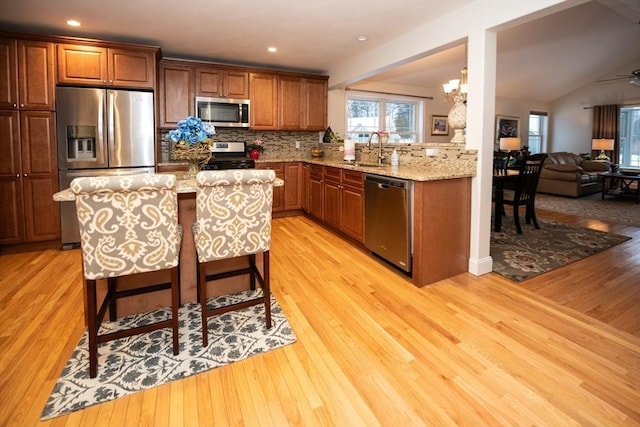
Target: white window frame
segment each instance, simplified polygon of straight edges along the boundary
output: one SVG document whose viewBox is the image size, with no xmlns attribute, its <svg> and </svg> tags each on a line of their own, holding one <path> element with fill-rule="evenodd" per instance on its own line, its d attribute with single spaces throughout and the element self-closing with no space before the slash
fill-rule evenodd
<svg viewBox="0 0 640 427">
<path fill-rule="evenodd" d="M 350 139 L 358 143 L 366 143 L 372 132 L 381 131 L 390 131 L 390 137 L 389 142 L 412 143 L 419 143 L 423 141 L 424 129 L 423 112 L 425 107 L 424 101 L 415 97 L 391 94 L 381 94 L 363 91 L 349 91 L 345 99 L 345 138 Z M 414 127 L 413 131 L 408 132 L 414 136 L 414 141 L 400 141 L 398 134 L 386 128 L 386 104 L 394 102 L 409 103 L 414 105 L 414 117 L 413 119 Z M 377 101 L 380 106 L 378 119 L 379 129 L 369 129 L 362 131 L 349 131 L 349 101 L 353 99 L 369 101 Z"/>
</svg>

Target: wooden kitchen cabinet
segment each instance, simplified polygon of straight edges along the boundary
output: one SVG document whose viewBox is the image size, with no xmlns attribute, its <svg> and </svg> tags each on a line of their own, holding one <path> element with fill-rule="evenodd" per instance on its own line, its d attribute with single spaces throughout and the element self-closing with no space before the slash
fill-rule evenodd
<svg viewBox="0 0 640 427">
<path fill-rule="evenodd" d="M 250 109 L 251 113 L 250 120 L 250 127 L 255 130 L 278 130 L 278 75 L 274 73 L 250 73 Z"/>
<path fill-rule="evenodd" d="M 0 110 L 36 110 L 53 111 L 55 107 L 54 99 L 55 87 L 55 55 L 54 44 L 49 42 L 0 38 Z"/>
<path fill-rule="evenodd" d="M 194 90 L 195 86 L 195 67 L 183 65 L 183 63 L 176 61 L 162 61 L 159 66 L 158 77 L 159 75 L 159 89 L 156 97 L 158 101 L 158 127 L 175 128 L 178 121 L 194 114 L 195 106 Z"/>
<path fill-rule="evenodd" d="M 309 214 L 321 220 L 329 226 L 351 237 L 360 243 L 364 241 L 364 195 L 363 182 L 364 174 L 361 172 L 326 166 L 311 165 L 309 193 Z M 324 171 L 320 176 L 319 169 Z"/>
<path fill-rule="evenodd" d="M 0 115 L 0 139 L 5 145 L 4 155 L 0 157 L 0 210 L 2 219 L 0 227 L 0 244 L 9 244 L 53 240 L 60 237 L 59 210 L 57 203 L 53 201 L 53 194 L 58 191 L 56 142 L 55 135 L 55 113 L 47 111 L 13 111 L 1 110 Z"/>
<path fill-rule="evenodd" d="M 200 66 L 195 68 L 196 87 L 195 96 L 216 97 L 238 99 L 245 99 L 249 98 L 249 72 L 240 70 L 209 66 Z"/>
<path fill-rule="evenodd" d="M 278 187 L 273 187 L 273 201 L 272 210 L 275 214 L 275 212 L 280 212 L 284 211 L 285 201 L 285 189 L 287 185 L 286 179 L 285 181 L 285 185 Z M 285 179 L 285 164 L 277 162 L 270 162 L 266 163 L 256 163 L 256 169 L 270 169 L 274 170 L 277 178 Z"/>
<path fill-rule="evenodd" d="M 279 129 L 284 130 L 304 130 L 308 131 L 319 130 L 325 130 L 327 122 L 327 80 L 323 78 L 311 78 L 283 75 L 279 79 L 279 91 L 278 95 L 279 115 Z"/>
<path fill-rule="evenodd" d="M 301 180 L 301 207 L 304 213 L 309 213 L 310 178 L 311 179 L 310 173 L 311 169 L 309 163 L 302 163 L 301 166 L 302 171 Z"/>
<path fill-rule="evenodd" d="M 302 168 L 299 162 L 286 162 L 284 165 L 284 210 L 289 211 L 302 209 Z"/>
<path fill-rule="evenodd" d="M 58 83 L 74 85 L 119 87 L 128 88 L 155 89 L 156 60 L 157 48 L 121 48 L 74 44 L 57 44 L 57 57 Z"/>
</svg>

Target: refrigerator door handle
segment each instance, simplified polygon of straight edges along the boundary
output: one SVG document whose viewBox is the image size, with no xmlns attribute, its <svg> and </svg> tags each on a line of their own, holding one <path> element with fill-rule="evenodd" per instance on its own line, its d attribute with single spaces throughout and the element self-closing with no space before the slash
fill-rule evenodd
<svg viewBox="0 0 640 427">
<path fill-rule="evenodd" d="M 115 128 L 114 120 L 115 118 L 115 93 L 111 90 L 107 90 L 107 127 L 108 125 L 107 134 L 107 144 L 109 148 L 110 166 L 114 164 L 116 153 L 120 153 L 120 147 L 116 147 Z"/>
</svg>

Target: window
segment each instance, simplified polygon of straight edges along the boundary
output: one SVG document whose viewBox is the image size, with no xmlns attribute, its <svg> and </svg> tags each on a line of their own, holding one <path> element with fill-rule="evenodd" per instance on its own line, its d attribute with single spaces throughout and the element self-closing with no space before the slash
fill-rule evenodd
<svg viewBox="0 0 640 427">
<path fill-rule="evenodd" d="M 399 97 L 382 97 L 359 94 L 349 94 L 347 101 L 347 119 L 346 138 L 358 142 L 367 142 L 373 132 L 384 130 L 389 132 L 389 142 L 415 143 L 422 140 L 422 121 L 420 120 L 423 101 Z"/>
<path fill-rule="evenodd" d="M 620 135 L 619 157 L 618 162 L 621 167 L 632 167 L 636 168 L 640 167 L 640 107 L 620 107 L 619 127 Z"/>
<path fill-rule="evenodd" d="M 540 153 L 544 151 L 547 144 L 547 118 L 548 114 L 547 112 L 531 111 L 529 117 L 529 134 L 528 138 L 529 150 L 532 154 Z"/>
</svg>

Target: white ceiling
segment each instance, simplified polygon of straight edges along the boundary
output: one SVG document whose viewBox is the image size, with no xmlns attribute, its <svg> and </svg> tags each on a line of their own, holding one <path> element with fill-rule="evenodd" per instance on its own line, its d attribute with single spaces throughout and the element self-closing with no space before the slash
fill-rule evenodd
<svg viewBox="0 0 640 427">
<path fill-rule="evenodd" d="M 160 0 L 115 0 L 108 2 L 76 0 L 0 0 L 0 29 L 73 36 L 156 45 L 162 48 L 163 56 L 303 71 L 326 74 L 346 61 L 363 54 L 472 0 Z M 549 102 L 586 84 L 611 75 L 627 64 L 640 69 L 640 3 L 636 0 L 595 0 L 558 13 L 498 32 L 497 96 Z M 464 46 L 458 46 L 373 77 L 367 80 L 422 87 L 437 87 L 446 80 L 457 77 L 465 60 Z M 74 29 L 64 23 L 73 18 L 82 22 L 82 28 Z M 366 43 L 355 40 L 361 33 L 370 36 Z M 278 47 L 278 52 L 272 55 L 265 50 L 270 46 Z"/>
</svg>

